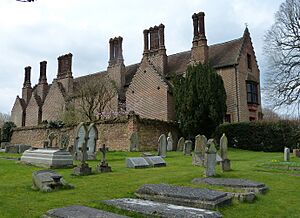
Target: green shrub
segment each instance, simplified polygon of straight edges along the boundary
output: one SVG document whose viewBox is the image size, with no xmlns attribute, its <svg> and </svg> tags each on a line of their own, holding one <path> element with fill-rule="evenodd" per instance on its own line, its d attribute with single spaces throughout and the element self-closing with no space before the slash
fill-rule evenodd
<svg viewBox="0 0 300 218">
<path fill-rule="evenodd" d="M 276 151 L 283 151 L 284 147 L 295 148 L 300 141 L 300 123 L 295 121 L 279 120 L 281 121 L 265 122 L 267 121 L 253 122 L 245 122 L 229 124 L 230 123 L 222 124 L 217 127 L 214 135 L 216 139 L 219 139 L 224 132 L 228 138 L 229 146 L 247 150 L 260 151 L 269 151 L 267 152 Z"/>
<path fill-rule="evenodd" d="M 1 141 L 4 142 L 9 142 L 11 138 L 12 134 L 12 129 L 17 126 L 12 122 L 6 122 L 3 124 L 2 131 L 2 136 Z"/>
</svg>

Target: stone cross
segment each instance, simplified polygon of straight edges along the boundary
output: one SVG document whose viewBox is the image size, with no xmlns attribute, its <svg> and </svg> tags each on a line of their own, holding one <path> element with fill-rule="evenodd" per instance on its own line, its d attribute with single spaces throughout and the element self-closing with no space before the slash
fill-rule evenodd
<svg viewBox="0 0 300 218">
<path fill-rule="evenodd" d="M 167 151 L 172 151 L 173 149 L 173 140 L 171 132 L 168 133 L 167 142 Z"/>
<path fill-rule="evenodd" d="M 102 155 L 102 159 L 101 163 L 104 164 L 106 163 L 106 153 L 108 150 L 108 149 L 104 143 L 101 148 L 99 150 L 101 151 Z"/>
<path fill-rule="evenodd" d="M 166 158 L 167 148 L 167 140 L 165 135 L 163 134 L 159 137 L 158 144 L 158 156 L 160 156 L 164 158 L 165 156 Z"/>
<path fill-rule="evenodd" d="M 88 158 L 87 152 L 89 148 L 88 148 L 86 143 L 82 143 L 80 147 L 79 148 L 80 152 L 81 150 L 81 163 L 84 165 Z"/>
<path fill-rule="evenodd" d="M 213 139 L 209 139 L 207 143 L 205 159 L 205 165 L 206 167 L 204 172 L 204 176 L 207 177 L 211 177 L 216 175 L 216 169 L 215 171 L 216 161 L 216 154 L 217 152 L 216 145 Z"/>
<path fill-rule="evenodd" d="M 284 160 L 285 162 L 289 162 L 290 160 L 290 149 L 286 147 L 284 149 Z"/>
</svg>

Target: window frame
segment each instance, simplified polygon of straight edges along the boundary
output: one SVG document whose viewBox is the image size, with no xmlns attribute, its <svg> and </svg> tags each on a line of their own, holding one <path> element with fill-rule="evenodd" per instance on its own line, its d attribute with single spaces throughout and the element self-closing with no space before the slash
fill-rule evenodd
<svg viewBox="0 0 300 218">
<path fill-rule="evenodd" d="M 254 104 L 259 105 L 258 87 L 258 83 L 254 81 L 251 81 L 247 80 L 246 83 L 247 103 L 250 104 Z"/>
</svg>

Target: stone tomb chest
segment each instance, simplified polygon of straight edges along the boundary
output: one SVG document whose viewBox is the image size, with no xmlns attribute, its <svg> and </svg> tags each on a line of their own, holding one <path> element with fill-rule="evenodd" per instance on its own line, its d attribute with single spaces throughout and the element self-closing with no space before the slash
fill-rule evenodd
<svg viewBox="0 0 300 218">
<path fill-rule="evenodd" d="M 149 156 L 147 157 L 143 157 L 148 163 L 151 167 L 161 167 L 166 166 L 166 162 L 164 160 L 161 156 Z"/>
<path fill-rule="evenodd" d="M 43 167 L 52 168 L 59 168 L 72 167 L 73 165 L 73 158 L 70 152 L 56 149 L 34 149 L 36 150 L 29 149 L 24 152 L 21 158 L 20 162 L 23 163 L 30 164 Z"/>
<path fill-rule="evenodd" d="M 163 184 L 149 184 L 141 186 L 136 192 L 135 195 L 140 198 L 148 200 L 157 201 L 172 204 L 191 207 L 207 209 L 214 209 L 217 207 L 225 205 L 230 204 L 232 200 L 232 196 L 224 192 L 211 190 L 203 188 L 192 188 L 188 187 L 174 186 Z"/>
</svg>

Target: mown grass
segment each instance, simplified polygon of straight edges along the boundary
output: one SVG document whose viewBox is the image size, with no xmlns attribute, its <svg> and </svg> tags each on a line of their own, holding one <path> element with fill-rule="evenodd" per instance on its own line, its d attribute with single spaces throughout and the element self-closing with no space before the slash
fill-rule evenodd
<svg viewBox="0 0 300 218">
<path fill-rule="evenodd" d="M 108 161 L 113 170 L 113 173 L 101 174 L 96 174 L 84 177 L 72 176 L 72 169 L 60 169 L 56 170 L 70 183 L 75 185 L 75 189 L 57 191 L 50 193 L 44 193 L 37 191 L 31 189 L 32 182 L 31 173 L 41 168 L 19 164 L 15 161 L 0 158 L 0 217 L 39 217 L 48 210 L 69 205 L 85 205 L 123 214 L 133 217 L 143 217 L 137 214 L 125 212 L 103 204 L 99 201 L 114 198 L 134 197 L 134 191 L 140 186 L 144 184 L 155 183 L 166 183 L 176 185 L 181 185 L 195 187 L 202 187 L 199 185 L 195 185 L 191 183 L 192 178 L 202 177 L 204 168 L 191 165 L 192 159 L 190 156 L 184 156 L 179 152 L 169 152 L 166 159 L 167 167 L 161 168 L 137 169 L 130 169 L 125 167 L 125 158 L 131 156 L 140 156 L 140 153 L 130 152 L 108 152 Z M 221 173 L 219 165 L 217 168 L 218 176 L 223 177 L 240 178 L 244 178 L 266 183 L 270 190 L 266 195 L 259 195 L 257 200 L 253 203 L 241 203 L 234 200 L 233 205 L 218 209 L 226 217 L 296 217 L 300 217 L 300 171 L 289 171 L 274 169 L 264 168 L 263 165 L 274 160 L 283 160 L 283 153 L 273 153 L 255 152 L 231 149 L 229 153 L 233 170 L 231 172 Z M 89 161 L 89 165 L 94 169 L 99 161 Z M 300 162 L 300 158 L 291 157 L 293 162 Z M 0 157 L 7 157 L 12 155 L 0 153 Z"/>
</svg>

